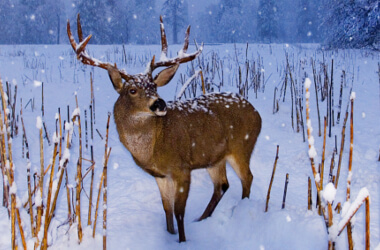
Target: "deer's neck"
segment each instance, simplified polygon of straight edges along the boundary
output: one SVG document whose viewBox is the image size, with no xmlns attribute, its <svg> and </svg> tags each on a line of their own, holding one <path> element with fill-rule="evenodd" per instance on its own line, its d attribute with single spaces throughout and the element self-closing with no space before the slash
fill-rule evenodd
<svg viewBox="0 0 380 250">
<path fill-rule="evenodd" d="M 126 148 L 130 151 L 138 165 L 142 166 L 146 166 L 151 164 L 154 150 L 154 147 L 158 133 L 157 126 L 158 128 L 158 122 L 156 118 L 142 113 L 136 114 L 128 115 L 128 119 L 120 119 L 120 120 L 115 117 L 115 120 L 120 139 Z"/>
</svg>

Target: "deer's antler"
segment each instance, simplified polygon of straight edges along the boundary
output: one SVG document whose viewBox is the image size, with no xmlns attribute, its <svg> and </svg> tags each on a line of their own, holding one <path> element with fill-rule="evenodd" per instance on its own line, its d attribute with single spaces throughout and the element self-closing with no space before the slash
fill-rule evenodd
<svg viewBox="0 0 380 250">
<path fill-rule="evenodd" d="M 160 16 L 161 41 L 161 54 L 159 62 L 155 62 L 155 58 L 154 56 L 151 62 L 149 72 L 151 74 L 156 69 L 160 67 L 167 67 L 183 63 L 188 62 L 195 59 L 202 51 L 203 49 L 203 42 L 202 44 L 197 51 L 194 52 L 190 54 L 186 54 L 189 44 L 190 26 L 188 26 L 187 31 L 186 29 L 184 44 L 183 48 L 179 51 L 177 57 L 168 59 L 167 56 L 168 47 L 164 26 L 162 16 Z"/>
<path fill-rule="evenodd" d="M 81 25 L 80 20 L 80 16 L 78 13 L 77 18 L 77 28 L 78 34 L 79 44 L 77 44 L 71 31 L 70 24 L 69 20 L 68 19 L 67 26 L 67 32 L 70 42 L 71 45 L 77 56 L 77 59 L 81 61 L 84 65 L 85 64 L 102 68 L 108 70 L 113 69 L 111 70 L 116 70 L 120 73 L 121 77 L 127 80 L 131 78 L 131 76 L 124 71 L 117 68 L 116 63 L 114 66 L 110 63 L 103 62 L 92 57 L 88 55 L 85 49 L 85 48 L 92 36 L 91 34 L 84 39 L 83 38 L 82 28 Z"/>
</svg>

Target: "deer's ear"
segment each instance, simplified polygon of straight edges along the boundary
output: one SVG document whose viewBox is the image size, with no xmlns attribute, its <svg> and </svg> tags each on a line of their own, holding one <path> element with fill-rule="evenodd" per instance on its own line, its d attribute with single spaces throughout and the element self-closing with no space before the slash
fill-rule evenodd
<svg viewBox="0 0 380 250">
<path fill-rule="evenodd" d="M 159 87 L 165 86 L 173 77 L 175 74 L 179 66 L 179 64 L 177 64 L 163 70 L 155 76 L 154 81 L 158 88 Z"/>
<path fill-rule="evenodd" d="M 122 78 L 119 72 L 116 67 L 111 66 L 109 67 L 108 68 L 108 73 L 111 81 L 115 90 L 119 93 L 120 93 L 123 87 L 123 83 Z"/>
</svg>

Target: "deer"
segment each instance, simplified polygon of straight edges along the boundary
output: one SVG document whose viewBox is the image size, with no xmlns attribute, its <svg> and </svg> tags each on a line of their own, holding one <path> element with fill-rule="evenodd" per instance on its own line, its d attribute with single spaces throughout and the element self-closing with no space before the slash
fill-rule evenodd
<svg viewBox="0 0 380 250">
<path fill-rule="evenodd" d="M 120 141 L 131 154 L 136 164 L 155 179 L 159 189 L 166 218 L 166 228 L 169 233 L 175 234 L 173 213 L 176 220 L 180 244 L 186 241 L 184 222 L 185 208 L 189 192 L 192 170 L 206 168 L 214 187 L 212 196 L 199 221 L 210 217 L 221 199 L 229 187 L 226 172 L 226 162 L 232 167 L 241 181 L 242 189 L 242 199 L 249 198 L 253 176 L 250 169 L 250 158 L 261 130 L 262 122 L 260 114 L 249 102 L 238 94 L 230 93 L 209 93 L 189 100 L 165 102 L 157 93 L 157 88 L 167 85 L 174 76 L 180 64 L 194 60 L 203 51 L 203 43 L 194 53 L 187 53 L 189 42 L 190 26 L 186 29 L 184 45 L 175 58 L 167 58 L 168 46 L 162 16 L 160 18 L 161 44 L 161 53 L 160 60 L 156 61 L 154 56 L 143 73 L 131 75 L 120 69 L 114 64 L 100 61 L 90 56 L 85 49 L 92 35 L 83 38 L 79 13 L 77 19 L 77 27 L 79 43 L 77 44 L 70 28 L 70 21 L 67 22 L 67 31 L 70 43 L 79 60 L 84 64 L 89 65 L 107 70 L 111 83 L 119 95 L 113 109 L 114 120 Z M 161 67 L 165 68 L 153 76 L 154 71 Z"/>
</svg>

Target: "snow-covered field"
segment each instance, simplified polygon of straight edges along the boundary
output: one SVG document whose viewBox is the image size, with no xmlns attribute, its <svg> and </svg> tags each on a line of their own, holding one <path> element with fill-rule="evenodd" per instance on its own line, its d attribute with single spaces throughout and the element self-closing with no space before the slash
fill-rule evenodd
<svg viewBox="0 0 380 250">
<path fill-rule="evenodd" d="M 307 142 L 303 142 L 302 130 L 298 133 L 292 128 L 291 111 L 291 92 L 288 84 L 285 100 L 281 96 L 278 113 L 273 114 L 274 91 L 277 86 L 277 100 L 284 79 L 286 63 L 285 52 L 289 55 L 290 64 L 294 66 L 293 73 L 305 108 L 303 77 L 305 73 L 312 80 L 311 91 L 311 117 L 317 153 L 316 164 L 321 162 L 323 136 L 318 137 L 318 123 L 311 58 L 316 59 L 317 72 L 323 59 L 329 65 L 328 72 L 330 76 L 331 59 L 334 59 L 334 103 L 335 119 L 337 114 L 342 70 L 346 72 L 346 85 L 343 89 L 343 97 L 341 122 L 332 127 L 332 137 L 327 137 L 324 186 L 327 185 L 330 164 L 337 135 L 337 147 L 339 155 L 343 119 L 351 88 L 356 94 L 354 105 L 354 139 L 351 188 L 352 200 L 356 198 L 361 188 L 366 187 L 370 193 L 371 249 L 380 249 L 380 166 L 379 157 L 380 135 L 380 96 L 378 69 L 380 54 L 363 50 L 321 51 L 317 45 L 292 46 L 286 45 L 249 45 L 248 56 L 250 63 L 262 61 L 261 70 L 265 75 L 265 91 L 261 87 L 256 96 L 252 88 L 248 93 L 248 99 L 260 113 L 263 121 L 262 131 L 251 159 L 251 169 L 254 176 L 250 199 L 241 200 L 241 182 L 229 166 L 227 170 L 230 187 L 211 217 L 201 222 L 195 222 L 206 206 L 213 192 L 213 186 L 205 169 L 192 172 L 191 189 L 186 209 L 185 224 L 187 242 L 178 244 L 178 236 L 167 233 L 164 213 L 158 188 L 154 179 L 137 167 L 129 153 L 119 141 L 114 122 L 111 118 L 109 145 L 112 149 L 108 164 L 108 198 L 107 245 L 109 249 L 327 249 L 328 235 L 322 218 L 315 207 L 316 190 L 313 182 L 313 211 L 307 209 L 308 177 L 312 177 Z M 23 114 L 31 153 L 32 173 L 40 171 L 39 131 L 36 127 L 36 118 L 41 115 L 41 81 L 44 85 L 45 122 L 51 139 L 55 128 L 55 117 L 60 107 L 63 119 L 67 121 L 67 105 L 72 113 L 75 108 L 75 92 L 78 97 L 83 131 L 86 110 L 89 124 L 90 84 L 90 72 L 93 72 L 95 102 L 94 149 L 96 166 L 95 183 L 97 188 L 103 164 L 104 142 L 95 130 L 105 137 L 107 116 L 118 96 L 113 88 L 106 71 L 81 65 L 68 46 L 10 46 L 0 46 L 0 75 L 3 82 L 9 81 L 12 87 L 17 84 L 17 97 L 16 110 L 19 114 L 21 97 L 22 98 Z M 96 238 L 92 239 L 92 229 L 87 227 L 88 199 L 90 180 L 88 175 L 84 181 L 81 199 L 84 230 L 83 242 L 78 246 L 76 227 L 68 228 L 66 190 L 61 189 L 56 213 L 49 230 L 49 244 L 52 249 L 102 249 L 102 218 L 98 220 Z M 142 72 L 152 56 L 160 53 L 160 46 L 126 46 L 128 59 L 125 65 L 122 46 L 98 46 L 88 45 L 90 54 L 103 61 L 116 62 L 119 68 L 124 68 L 131 74 Z M 246 44 L 205 45 L 202 57 L 208 62 L 215 52 L 223 63 L 224 85 L 222 91 L 237 92 L 238 64 L 242 67 L 242 77 L 245 82 Z M 27 191 L 27 161 L 22 156 L 22 130 L 19 122 L 19 133 L 12 140 L 18 197 L 25 202 Z M 345 203 L 350 141 L 350 128 L 348 119 L 340 180 L 333 207 L 339 202 Z M 365 249 L 365 211 L 364 206 L 359 209 L 353 224 L 353 237 L 356 249 Z M 11 249 L 11 225 L 6 208 L 0 207 L 0 249 Z M 170 84 L 158 90 L 161 97 L 167 101 L 173 100 L 179 90 L 180 73 L 186 73 L 189 65 L 182 65 Z M 75 127 L 68 169 L 70 187 L 75 188 L 76 163 L 78 159 L 78 131 Z M 279 145 L 279 157 L 269 203 L 269 212 L 264 212 L 266 197 L 275 158 L 277 145 Z M 30 218 L 26 210 L 22 209 L 21 216 L 30 246 L 32 246 Z M 347 235 L 345 230 L 336 240 L 336 249 L 347 249 Z M 54 150 L 44 139 L 46 167 Z M 287 172 L 289 176 L 285 208 L 281 209 L 285 179 Z M 326 112 L 326 100 L 319 103 L 322 122 Z M 83 158 L 90 159 L 90 153 L 83 139 Z M 340 221 L 341 215 L 334 212 L 334 225 Z M 170 52 L 174 56 L 179 47 L 171 45 Z M 83 173 L 91 164 L 83 161 Z M 31 104 L 28 100 L 34 100 L 34 111 Z M 336 154 L 334 173 L 338 162 Z M 307 115 L 303 107 L 303 119 Z M 18 235 L 18 246 L 22 242 Z M 220 81 L 217 75 L 214 80 Z"/>
</svg>

